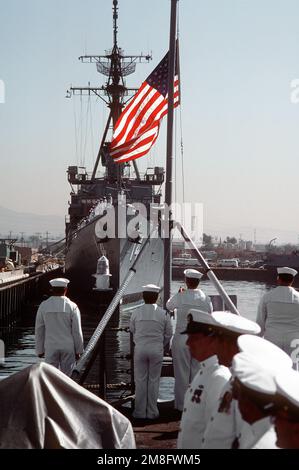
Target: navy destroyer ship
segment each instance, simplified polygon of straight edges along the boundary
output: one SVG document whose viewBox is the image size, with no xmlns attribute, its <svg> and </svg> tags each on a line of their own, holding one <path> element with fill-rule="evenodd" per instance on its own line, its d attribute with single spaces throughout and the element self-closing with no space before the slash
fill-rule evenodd
<svg viewBox="0 0 299 470">
<path fill-rule="evenodd" d="M 118 0 L 113 0 L 113 47 L 103 55 L 85 55 L 78 58 L 84 63 L 95 64 L 98 72 L 106 77 L 105 83 L 98 87 L 71 87 L 68 91 L 68 96 L 78 95 L 83 96 L 99 95 L 107 104 L 108 116 L 93 170 L 91 174 L 83 167 L 69 166 L 67 171 L 68 181 L 71 186 L 71 197 L 66 224 L 66 256 L 65 261 L 66 275 L 70 278 L 77 293 L 91 292 L 97 287 L 96 280 L 101 268 L 100 264 L 108 260 L 109 265 L 105 272 L 110 274 L 106 290 L 115 294 L 140 250 L 150 230 L 152 230 L 149 214 L 153 204 L 159 206 L 161 198 L 161 190 L 164 179 L 164 168 L 160 167 L 148 168 L 144 174 L 140 174 L 136 161 L 119 164 L 115 163 L 109 153 L 109 143 L 112 137 L 113 129 L 125 105 L 137 90 L 126 87 L 126 77 L 134 72 L 138 62 L 148 62 L 152 57 L 148 55 L 125 55 L 123 50 L 118 46 Z M 158 235 L 152 237 L 147 245 L 138 274 L 130 283 L 124 297 L 129 297 L 141 291 L 141 286 L 148 282 L 163 283 L 163 242 Z M 135 234 L 129 233 L 126 229 L 130 221 L 134 222 L 138 211 L 135 206 L 140 202 L 146 207 L 148 216 L 144 216 L 144 223 L 140 223 L 140 219 L 134 224 Z"/>
</svg>

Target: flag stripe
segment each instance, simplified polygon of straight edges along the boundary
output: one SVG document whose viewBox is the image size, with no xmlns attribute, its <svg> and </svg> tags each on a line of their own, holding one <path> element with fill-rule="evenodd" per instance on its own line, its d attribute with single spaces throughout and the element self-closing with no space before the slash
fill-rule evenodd
<svg viewBox="0 0 299 470">
<path fill-rule="evenodd" d="M 126 150 L 132 146 L 133 146 L 136 141 L 143 135 L 153 127 L 158 124 L 158 121 L 153 121 L 152 123 L 148 123 L 147 127 L 145 128 L 144 128 L 143 132 L 137 135 L 132 139 L 123 143 L 122 145 L 116 146 L 111 151 L 111 155 L 114 155 L 116 151 L 117 152 L 121 152 Z"/>
<path fill-rule="evenodd" d="M 157 139 L 158 135 L 158 131 L 157 134 L 150 141 L 147 145 L 144 145 L 136 150 L 132 150 L 131 152 L 127 153 L 121 157 L 115 159 L 115 161 L 119 163 L 123 162 L 123 163 L 140 157 L 148 153 L 149 149 L 150 149 Z"/>
<path fill-rule="evenodd" d="M 164 108 L 166 101 L 167 100 L 163 99 L 156 102 L 153 107 L 152 111 L 145 125 L 141 128 L 140 129 L 140 133 L 146 131 L 147 127 L 159 119 L 159 116 L 160 110 Z"/>
<path fill-rule="evenodd" d="M 114 132 L 113 136 L 114 140 L 119 135 L 127 121 L 129 113 L 131 113 L 132 106 L 136 107 L 141 100 L 144 99 L 147 94 L 151 91 L 151 87 L 145 82 L 141 85 L 141 87 L 133 99 L 128 105 L 123 112 L 116 123 Z"/>
<path fill-rule="evenodd" d="M 111 154 L 114 158 L 118 158 L 120 156 L 125 152 L 131 149 L 132 150 L 137 148 L 147 142 L 154 136 L 157 131 L 158 126 L 159 128 L 159 122 L 155 123 L 154 124 L 148 131 L 137 138 L 133 144 L 130 142 L 127 146 L 120 149 L 118 148 L 112 151 Z"/>
<path fill-rule="evenodd" d="M 164 101 L 163 97 L 156 91 L 155 92 L 145 104 L 143 108 L 138 113 L 133 125 L 130 131 L 127 135 L 127 138 L 130 139 L 137 133 L 140 131 L 142 132 L 142 127 L 144 127 L 144 121 L 146 126 L 150 120 L 151 122 L 151 118 L 152 110 L 156 108 L 158 102 Z"/>
<path fill-rule="evenodd" d="M 133 147 L 129 147 L 128 152 L 126 152 L 125 157 L 124 157 L 122 151 L 118 156 L 117 152 L 114 158 L 119 159 L 117 158 L 126 158 L 126 156 L 135 155 L 139 154 L 145 147 L 147 145 L 151 146 L 152 144 L 153 139 L 155 139 L 158 133 L 159 129 L 159 124 L 152 129 L 148 132 L 146 136 L 142 136 L 142 138 L 138 139 Z"/>
<path fill-rule="evenodd" d="M 116 143 L 113 140 L 114 146 L 114 148 L 118 148 L 123 146 L 123 141 L 125 144 L 125 148 L 127 145 L 128 141 L 132 143 L 134 143 L 135 139 L 139 137 L 142 133 L 147 131 L 152 125 L 152 124 L 156 119 L 156 115 L 158 111 L 164 107 L 165 103 L 165 99 L 161 99 L 161 95 L 159 95 L 148 111 L 149 118 L 148 116 L 145 123 L 142 128 L 140 126 L 136 128 L 134 125 L 134 136 L 133 134 L 129 140 L 129 135 L 125 142 L 122 138 L 120 142 Z"/>
<path fill-rule="evenodd" d="M 122 144 L 124 141 L 129 140 L 129 135 L 131 131 L 131 130 L 136 128 L 136 119 L 142 111 L 147 102 L 151 100 L 153 96 L 157 94 L 157 90 L 149 89 L 149 91 L 145 97 L 141 105 L 139 103 L 134 106 L 131 111 L 130 115 L 128 117 L 125 125 L 123 129 L 122 134 L 118 137 L 114 143 L 116 145 Z"/>
<path fill-rule="evenodd" d="M 116 123 L 112 141 L 110 145 L 110 154 L 115 162 L 120 163 L 139 158 L 148 152 L 157 139 L 161 120 L 168 110 L 168 53 L 166 55 L 142 85 L 133 99 L 129 102 Z M 173 97 L 174 107 L 178 106 L 180 101 L 179 92 L 179 82 L 177 74 L 174 78 L 174 95 Z"/>
<path fill-rule="evenodd" d="M 113 136 L 112 146 L 122 144 L 126 139 L 128 133 L 131 129 L 134 124 L 135 117 L 138 112 L 139 108 L 143 102 L 148 100 L 150 95 L 156 92 L 149 87 L 143 92 L 141 101 L 138 96 L 136 102 L 134 98 L 131 108 L 129 113 L 125 117 L 120 116 L 119 120 L 121 128 L 121 130 L 118 135 Z M 116 123 L 116 128 L 118 126 Z"/>
</svg>

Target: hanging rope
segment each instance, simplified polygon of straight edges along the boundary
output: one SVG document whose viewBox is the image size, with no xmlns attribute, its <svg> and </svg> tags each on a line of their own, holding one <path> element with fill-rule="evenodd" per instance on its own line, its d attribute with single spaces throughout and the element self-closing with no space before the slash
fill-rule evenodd
<svg viewBox="0 0 299 470">
<path fill-rule="evenodd" d="M 180 142 L 181 158 L 181 162 L 182 182 L 182 198 L 184 203 L 185 201 L 185 177 L 184 172 L 185 174 L 184 165 L 184 151 L 183 138 L 182 119 L 182 106 L 180 106 Z"/>
<path fill-rule="evenodd" d="M 93 128 L 94 124 L 93 113 L 92 105 L 91 104 L 90 113 L 90 134 L 91 144 L 92 162 L 94 167 L 95 161 L 95 155 L 96 157 L 95 149 L 95 145 Z M 94 106 L 98 104 L 98 98 L 97 98 L 94 104 Z"/>
<path fill-rule="evenodd" d="M 79 130 L 80 136 L 80 166 L 83 166 L 83 108 L 82 95 L 80 95 L 80 126 Z"/>
<path fill-rule="evenodd" d="M 76 109 L 75 104 L 75 100 L 73 100 L 73 106 L 74 122 L 75 130 L 74 128 L 75 134 L 75 150 L 76 160 L 77 166 L 79 163 L 79 159 L 78 142 L 78 133 L 77 122 Z"/>
<path fill-rule="evenodd" d="M 85 126 L 84 144 L 83 149 L 83 161 L 82 166 L 85 166 L 86 158 L 86 154 L 88 135 L 88 127 L 90 110 L 91 100 L 89 95 L 86 107 Z"/>
</svg>

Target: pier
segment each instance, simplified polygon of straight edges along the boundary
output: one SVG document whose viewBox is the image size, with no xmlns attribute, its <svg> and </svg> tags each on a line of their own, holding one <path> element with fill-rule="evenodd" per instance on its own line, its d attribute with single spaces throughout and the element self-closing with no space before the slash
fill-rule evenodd
<svg viewBox="0 0 299 470">
<path fill-rule="evenodd" d="M 244 281 L 261 282 L 276 285 L 277 270 L 273 268 L 266 269 L 254 268 L 247 268 L 213 267 L 212 270 L 215 274 L 219 280 Z M 173 280 L 184 280 L 184 270 L 190 268 L 190 266 L 172 266 L 172 276 Z M 193 267 L 201 272 L 205 272 L 200 266 Z M 295 280 L 299 286 L 299 281 Z"/>
<path fill-rule="evenodd" d="M 21 317 L 25 306 L 34 299 L 40 297 L 48 291 L 48 283 L 50 279 L 61 274 L 61 267 L 47 272 L 32 273 L 31 275 L 25 275 L 14 273 L 1 273 L 0 282 L 0 336 L 5 342 L 9 342 L 10 337 L 14 330 L 18 321 Z"/>
</svg>

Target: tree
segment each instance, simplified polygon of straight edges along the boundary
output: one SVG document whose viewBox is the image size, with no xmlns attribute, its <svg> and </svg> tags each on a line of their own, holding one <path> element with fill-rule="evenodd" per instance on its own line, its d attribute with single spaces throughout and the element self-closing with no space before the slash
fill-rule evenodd
<svg viewBox="0 0 299 470">
<path fill-rule="evenodd" d="M 210 250 L 214 248 L 213 239 L 214 238 L 210 235 L 206 235 L 208 234 L 203 233 L 203 244 L 204 248 Z"/>
<path fill-rule="evenodd" d="M 237 239 L 235 237 L 231 237 L 227 236 L 226 239 L 226 243 L 229 243 L 234 245 L 237 244 Z"/>
</svg>

